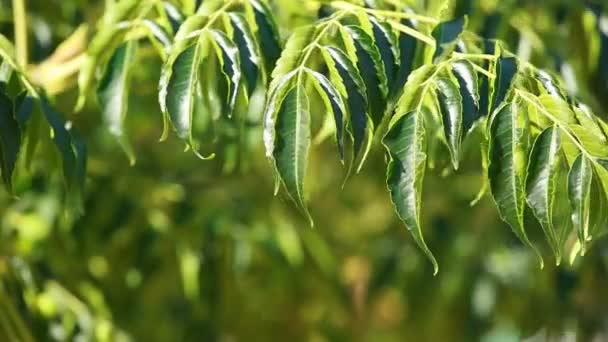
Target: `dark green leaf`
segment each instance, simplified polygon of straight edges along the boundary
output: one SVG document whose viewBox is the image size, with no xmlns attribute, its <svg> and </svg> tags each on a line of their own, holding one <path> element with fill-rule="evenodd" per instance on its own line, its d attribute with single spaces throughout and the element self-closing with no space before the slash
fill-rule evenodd
<svg viewBox="0 0 608 342">
<path fill-rule="evenodd" d="M 564 169 L 565 157 L 561 149 L 561 133 L 558 127 L 549 127 L 542 132 L 536 139 L 530 155 L 526 185 L 527 198 L 527 202 L 535 216 L 538 220 L 555 255 L 558 263 L 560 262 L 563 245 L 564 230 L 570 226 L 567 222 L 554 222 L 554 212 L 558 201 L 564 200 L 558 197 L 558 187 L 566 182 L 560 182 L 560 178 L 565 175 Z M 557 226 L 562 226 L 559 230 Z"/>
<path fill-rule="evenodd" d="M 21 133 L 18 122 L 13 113 L 13 104 L 11 100 L 4 92 L 0 91 L 0 172 L 1 170 L 3 180 L 9 192 L 12 191 L 12 178 L 20 148 L 21 148 Z"/>
<path fill-rule="evenodd" d="M 448 47 L 454 43 L 458 37 L 463 31 L 467 21 L 466 17 L 460 17 L 449 21 L 439 23 L 433 30 L 432 35 L 436 42 L 436 49 L 434 54 L 433 59 L 440 57 Z"/>
<path fill-rule="evenodd" d="M 327 50 L 333 61 L 347 92 L 347 101 L 350 114 L 350 121 L 354 142 L 353 150 L 355 163 L 355 170 L 358 172 L 361 168 L 369 150 L 371 143 L 372 133 L 371 120 L 367 113 L 368 104 L 365 95 L 365 86 L 363 81 L 360 76 L 358 71 L 343 51 L 333 47 L 328 47 Z"/>
<path fill-rule="evenodd" d="M 172 72 L 167 86 L 166 103 L 167 112 L 179 137 L 185 139 L 190 136 L 192 125 L 192 118 L 194 107 L 195 92 L 198 81 L 198 70 L 200 63 L 200 49 L 198 44 L 192 44 L 180 53 L 173 63 Z"/>
<path fill-rule="evenodd" d="M 433 255 L 427 246 L 423 237 L 420 217 L 421 213 L 421 201 L 423 182 L 426 166 L 427 156 L 426 151 L 427 147 L 426 136 L 423 120 L 423 113 L 412 111 L 402 116 L 392 124 L 383 140 L 389 156 L 389 162 L 387 168 L 387 183 L 393 204 L 400 218 L 412 235 L 415 241 L 428 257 L 434 266 L 434 274 L 438 273 L 438 265 Z"/>
<path fill-rule="evenodd" d="M 460 94 L 462 98 L 463 118 L 463 133 L 465 134 L 469 133 L 473 126 L 480 118 L 479 103 L 480 99 L 478 86 L 478 77 L 471 63 L 466 60 L 455 62 L 452 67 L 452 71 L 458 82 Z"/>
<path fill-rule="evenodd" d="M 107 66 L 103 77 L 98 87 L 97 92 L 98 101 L 101 107 L 104 120 L 111 134 L 116 137 L 129 158 L 132 165 L 135 161 L 135 156 L 124 131 L 124 122 L 128 109 L 128 95 L 130 84 L 132 66 L 135 59 L 136 41 L 130 41 L 120 46 L 111 58 Z"/>
<path fill-rule="evenodd" d="M 490 113 L 493 113 L 502 103 L 506 98 L 512 86 L 516 74 L 518 70 L 517 59 L 513 57 L 499 57 L 496 63 L 496 76 L 493 96 L 492 97 L 492 105 Z"/>
<path fill-rule="evenodd" d="M 336 137 L 336 141 L 341 162 L 344 162 L 344 143 L 343 139 L 344 131 L 344 123 L 345 105 L 338 91 L 330 81 L 322 74 L 309 69 L 307 71 L 313 78 L 320 88 L 318 91 L 324 102 L 327 110 L 333 113 L 336 131 L 335 133 Z"/>
<path fill-rule="evenodd" d="M 382 119 L 386 105 L 386 98 L 388 91 L 388 87 L 386 74 L 380 53 L 372 38 L 361 28 L 354 26 L 347 26 L 347 30 L 353 39 L 356 48 L 357 62 L 358 69 L 365 84 L 369 108 L 374 123 L 378 124 Z"/>
<path fill-rule="evenodd" d="M 279 36 L 274 17 L 271 10 L 264 0 L 250 0 L 250 2 L 253 6 L 255 13 L 255 19 L 258 29 L 258 33 L 261 49 L 265 59 L 266 70 L 273 70 L 275 64 L 281 55 L 281 45 Z"/>
<path fill-rule="evenodd" d="M 256 86 L 259 73 L 260 61 L 261 58 L 258 52 L 257 44 L 253 35 L 242 14 L 229 13 L 234 29 L 234 42 L 237 46 L 239 51 L 240 68 L 244 75 L 246 82 L 249 95 L 252 93 Z"/>
<path fill-rule="evenodd" d="M 216 30 L 210 30 L 216 44 L 215 46 L 221 50 L 221 53 L 218 52 L 218 57 L 222 66 L 222 70 L 228 82 L 228 97 L 226 100 L 226 107 L 225 111 L 228 117 L 232 117 L 236 104 L 238 93 L 240 87 L 241 73 L 239 57 L 239 51 L 237 47 L 224 32 Z"/>
<path fill-rule="evenodd" d="M 301 208 L 310 220 L 312 226 L 312 220 L 305 203 L 304 194 L 304 180 L 308 159 L 308 153 L 311 139 L 310 132 L 310 122 L 309 101 L 303 84 L 299 83 L 295 87 L 291 88 L 287 93 L 282 103 L 277 117 L 276 128 L 275 148 L 273 154 L 276 164 L 276 168 L 290 196 Z"/>
<path fill-rule="evenodd" d="M 437 88 L 438 99 L 442 120 L 444 132 L 454 168 L 458 169 L 461 151 L 461 146 L 463 134 L 463 98 L 461 97 L 458 85 L 452 78 L 444 76 L 445 77 L 437 77 L 435 81 Z"/>
<path fill-rule="evenodd" d="M 491 121 L 488 175 L 491 192 L 498 208 L 501 218 L 510 225 L 515 234 L 527 245 L 533 249 L 539 257 L 542 266 L 542 259 L 537 250 L 529 240 L 524 228 L 526 166 L 530 140 L 527 115 L 516 103 L 508 103 L 499 108 Z"/>
<path fill-rule="evenodd" d="M 386 76 L 388 89 L 392 89 L 394 81 L 397 65 L 396 61 L 399 56 L 397 41 L 396 37 L 393 33 L 390 28 L 373 17 L 370 17 L 370 20 L 373 25 L 374 40 L 380 52 Z"/>
<path fill-rule="evenodd" d="M 390 96 L 394 101 L 403 90 L 403 88 L 410 74 L 414 69 L 416 52 L 418 43 L 416 38 L 401 32 L 399 36 L 399 64 L 392 90 L 390 92 Z M 402 24 L 414 29 L 414 25 L 408 20 L 402 20 Z"/>
</svg>

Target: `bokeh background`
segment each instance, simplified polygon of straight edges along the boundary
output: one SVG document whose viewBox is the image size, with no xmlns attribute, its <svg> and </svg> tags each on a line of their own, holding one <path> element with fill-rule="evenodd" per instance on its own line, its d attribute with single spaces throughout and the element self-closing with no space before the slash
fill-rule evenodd
<svg viewBox="0 0 608 342">
<path fill-rule="evenodd" d="M 102 125 L 99 110 L 93 101 L 79 114 L 72 113 L 77 91 L 71 82 L 54 97 L 55 103 L 80 130 L 89 148 L 84 216 L 74 220 L 64 216 L 62 180 L 48 171 L 48 159 L 37 159 L 37 172 L 20 181 L 19 198 L 13 198 L 0 187 L 0 340 L 107 341 L 387 341 L 608 341 L 608 241 L 599 239 L 585 257 L 555 267 L 548 247 L 544 245 L 545 267 L 540 271 L 536 259 L 499 219 L 489 196 L 470 206 L 483 182 L 476 141 L 469 141 L 468 160 L 455 175 L 448 177 L 440 160 L 426 179 L 423 210 L 425 236 L 441 267 L 437 276 L 392 210 L 386 188 L 383 150 L 376 145 L 364 170 L 341 187 L 346 170 L 340 164 L 330 138 L 313 149 L 308 181 L 314 229 L 283 193 L 273 197 L 272 171 L 263 154 L 260 119 L 261 109 L 253 109 L 245 134 L 229 123 L 222 123 L 206 148 L 219 154 L 212 162 L 196 159 L 175 137 L 158 144 L 163 124 L 156 99 L 160 62 L 153 54 L 141 55 L 130 95 L 128 127 L 138 161 L 133 167 Z M 560 75 L 569 91 L 591 105 L 596 113 L 608 114 L 608 5 L 600 1 L 456 0 L 447 16 L 469 15 L 470 29 L 485 37 L 503 39 L 520 57 Z M 92 29 L 103 11 L 104 0 L 27 0 L 32 63 L 41 63 L 67 38 L 84 23 Z M 309 1 L 272 0 L 283 38 L 294 28 L 314 21 L 320 4 Z M 0 0 L 0 33 L 12 38 L 11 1 Z M 543 242 L 542 229 L 531 219 L 528 229 L 536 241 Z M 424 11 L 433 1 L 411 1 L 412 5 Z"/>
</svg>

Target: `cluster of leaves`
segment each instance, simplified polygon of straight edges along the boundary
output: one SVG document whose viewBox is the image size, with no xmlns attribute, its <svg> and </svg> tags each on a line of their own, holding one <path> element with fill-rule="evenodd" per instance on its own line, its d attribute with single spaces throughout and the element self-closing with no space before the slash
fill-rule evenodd
<svg viewBox="0 0 608 342">
<path fill-rule="evenodd" d="M 327 112 L 333 116 L 338 148 L 343 157 L 345 135 L 352 143 L 351 169 L 360 170 L 372 143 L 373 135 L 381 136 L 387 152 L 387 185 L 397 212 L 416 241 L 437 267 L 434 258 L 424 242 L 420 220 L 422 187 L 428 161 L 438 151 L 434 141 L 443 141 L 449 152 L 454 169 L 458 169 L 464 139 L 475 133 L 481 133 L 488 150 L 482 149 L 489 187 L 501 216 L 524 243 L 536 249 L 527 237 L 524 225 L 525 210 L 529 207 L 540 222 L 559 263 L 564 243 L 574 226 L 580 239 L 571 253 L 583 252 L 591 238 L 603 234 L 608 225 L 608 171 L 606 167 L 608 126 L 583 105 L 568 97 L 551 75 L 519 60 L 497 42 L 480 39 L 465 29 L 466 19 L 460 18 L 440 23 L 408 12 L 371 9 L 335 2 L 336 11 L 312 26 L 299 29 L 290 38 L 273 74 L 266 113 L 265 143 L 278 175 L 290 195 L 306 212 L 304 182 L 311 137 L 311 114 L 309 97 L 320 96 Z"/>
<path fill-rule="evenodd" d="M 205 130 L 210 118 L 214 120 L 231 118 L 233 113 L 244 114 L 241 123 L 246 123 L 245 113 L 250 98 L 257 88 L 264 89 L 267 77 L 267 70 L 273 66 L 281 51 L 276 24 L 267 3 L 257 0 L 207 1 L 196 10 L 183 8 L 184 12 L 169 1 L 146 1 L 129 0 L 120 2 L 106 11 L 100 22 L 100 31 L 95 36 L 88 49 L 85 65 L 79 75 L 80 95 L 77 110 L 83 107 L 100 65 L 105 65 L 105 69 L 97 85 L 97 98 L 102 110 L 104 119 L 111 133 L 116 136 L 133 163 L 136 159 L 124 132 L 124 122 L 128 107 L 128 91 L 139 41 L 143 39 L 151 43 L 163 62 L 159 84 L 159 102 L 163 114 L 164 130 L 161 140 L 166 139 L 171 125 L 180 138 L 201 158 L 207 158 L 198 153 L 199 140 L 196 133 Z"/>
<path fill-rule="evenodd" d="M 63 119 L 62 115 L 57 112 L 43 92 L 37 89 L 23 72 L 13 56 L 13 48 L 6 38 L 0 35 L 0 168 L 3 180 L 8 191 L 15 194 L 19 192 L 14 189 L 14 184 L 18 178 L 19 170 L 31 170 L 34 157 L 39 150 L 42 156 L 57 156 L 51 159 L 58 160 L 62 170 L 69 212 L 76 215 L 82 213 L 82 193 L 85 179 L 87 152 L 85 144 L 76 130 L 71 128 L 71 123 Z M 49 138 L 55 147 L 54 151 L 49 146 Z"/>
<path fill-rule="evenodd" d="M 123 0 L 108 8 L 87 51 L 86 61 L 79 75 L 80 95 L 77 108 L 81 108 L 94 85 L 106 124 L 134 163 L 135 156 L 125 136 L 124 121 L 128 106 L 128 91 L 139 42 L 147 39 L 163 61 L 158 90 L 164 128 L 163 139 L 172 128 L 201 159 L 210 158 L 199 153 L 200 133 L 212 122 L 224 120 L 244 124 L 256 92 L 265 95 L 264 143 L 277 177 L 276 188 L 283 184 L 289 195 L 313 222 L 307 209 L 304 186 L 313 126 L 322 121 L 319 138 L 334 134 L 341 162 L 348 162 L 347 176 L 362 169 L 376 137 L 385 147 L 387 158 L 387 185 L 397 213 L 437 269 L 437 263 L 424 241 L 421 224 L 422 188 L 427 168 L 446 148 L 456 171 L 463 156 L 463 145 L 471 136 L 481 140 L 482 166 L 488 176 L 479 196 L 489 188 L 500 214 L 524 243 L 537 250 L 527 237 L 523 221 L 529 207 L 542 226 L 559 263 L 567 239 L 576 230 L 579 242 L 570 247 L 571 257 L 584 252 L 590 240 L 602 234 L 608 225 L 608 128 L 589 108 L 568 95 L 555 77 L 514 56 L 498 41 L 484 39 L 467 30 L 466 17 L 441 22 L 435 17 L 421 15 L 405 5 L 387 4 L 361 6 L 337 0 L 321 7 L 321 18 L 315 24 L 295 29 L 282 50 L 271 8 L 262 0 L 205 1 L 199 8 L 178 8 L 170 2 Z M 329 115 L 313 117 L 315 110 Z"/>
</svg>

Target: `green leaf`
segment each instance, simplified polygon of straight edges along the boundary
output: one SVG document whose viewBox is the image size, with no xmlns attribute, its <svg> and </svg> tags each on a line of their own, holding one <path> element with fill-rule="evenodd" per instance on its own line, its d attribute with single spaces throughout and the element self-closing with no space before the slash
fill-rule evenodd
<svg viewBox="0 0 608 342">
<path fill-rule="evenodd" d="M 255 19 L 258 29 L 257 33 L 258 35 L 261 49 L 265 62 L 266 70 L 273 70 L 277 61 L 282 54 L 281 51 L 281 46 L 279 33 L 271 10 L 264 0 L 249 0 L 249 1 L 254 9 Z"/>
<path fill-rule="evenodd" d="M 401 116 L 392 124 L 384 138 L 383 143 L 388 153 L 389 159 L 387 170 L 387 183 L 392 202 L 400 218 L 412 235 L 415 241 L 433 264 L 434 274 L 438 273 L 438 263 L 424 241 L 421 224 L 421 198 L 427 158 L 426 152 L 427 146 L 426 135 L 423 120 L 424 113 L 413 111 Z"/>
<path fill-rule="evenodd" d="M 198 44 L 192 44 L 180 53 L 173 64 L 172 71 L 167 87 L 166 104 L 166 108 L 174 128 L 180 138 L 185 139 L 191 136 L 192 122 L 194 109 L 195 95 L 198 83 L 200 60 L 201 62 L 200 48 Z"/>
<path fill-rule="evenodd" d="M 125 0 L 119 2 L 106 12 L 100 22 L 100 29 L 88 45 L 85 60 L 78 75 L 79 95 L 76 106 L 77 111 L 81 110 L 84 106 L 89 91 L 92 87 L 95 80 L 95 75 L 99 62 L 104 60 L 105 56 L 111 55 L 115 48 L 120 45 L 129 25 L 118 25 L 119 22 L 124 21 L 131 17 L 141 6 L 142 2 L 138 0 Z"/>
<path fill-rule="evenodd" d="M 11 100 L 4 92 L 0 91 L 0 172 L 1 170 L 3 180 L 9 192 L 12 192 L 12 188 L 13 184 L 12 179 L 21 145 L 21 132 L 18 121 L 16 119 L 13 112 L 13 104 Z"/>
<path fill-rule="evenodd" d="M 234 30 L 234 43 L 238 46 L 239 54 L 240 68 L 245 77 L 248 93 L 250 96 L 256 86 L 260 69 L 261 57 L 258 51 L 258 47 L 252 32 L 246 22 L 246 20 L 242 14 L 234 13 L 229 14 Z"/>
<path fill-rule="evenodd" d="M 375 17 L 370 17 L 370 20 L 373 26 L 374 40 L 379 50 L 384 67 L 388 89 L 391 89 L 394 82 L 396 70 L 397 70 L 397 58 L 399 58 L 399 53 L 397 39 L 393 31 L 386 24 L 379 22 Z"/>
<path fill-rule="evenodd" d="M 16 96 L 14 103 L 14 113 L 15 118 L 18 122 L 23 131 L 25 126 L 29 120 L 34 108 L 34 99 L 28 91 L 24 90 Z"/>
<path fill-rule="evenodd" d="M 480 101 L 478 77 L 470 61 L 463 60 L 455 62 L 452 66 L 452 71 L 458 82 L 459 89 L 462 100 L 463 118 L 463 133 L 468 135 L 476 122 L 481 118 L 480 111 Z"/>
<path fill-rule="evenodd" d="M 556 97 L 564 99 L 566 98 L 562 90 L 552 75 L 542 70 L 538 70 L 536 73 L 536 78 L 540 83 L 545 91 L 549 94 Z"/>
<path fill-rule="evenodd" d="M 280 57 L 276 63 L 276 66 L 272 72 L 273 81 L 270 86 L 271 91 L 275 88 L 277 80 L 284 75 L 296 68 L 303 50 L 308 44 L 312 38 L 315 32 L 314 26 L 305 26 L 295 30 L 288 40 L 284 49 Z M 263 45 L 261 49 L 264 49 Z"/>
<path fill-rule="evenodd" d="M 313 224 L 304 199 L 304 180 L 308 159 L 308 154 L 311 140 L 310 127 L 310 123 L 309 100 L 304 87 L 302 83 L 298 82 L 299 83 L 288 91 L 282 103 L 277 117 L 276 128 L 276 140 L 273 155 L 276 162 L 276 168 L 285 187 L 290 196 L 294 201 L 304 212 L 310 221 L 311 225 Z"/>
<path fill-rule="evenodd" d="M 402 32 L 401 31 L 398 39 L 399 53 L 399 59 L 398 68 L 392 90 L 390 92 L 390 96 L 394 101 L 403 91 L 406 83 L 410 75 L 415 68 L 415 58 L 418 45 L 418 41 L 413 37 Z M 415 29 L 413 24 L 408 20 L 402 20 L 403 25 Z"/>
<path fill-rule="evenodd" d="M 536 248 L 529 240 L 524 227 L 526 165 L 530 137 L 526 113 L 515 103 L 508 103 L 498 109 L 490 124 L 490 140 L 488 174 L 491 192 L 497 206 L 501 218 L 510 225 L 512 229 L 522 242 L 532 248 L 539 258 L 542 268 L 543 264 L 542 258 Z"/>
<path fill-rule="evenodd" d="M 263 138 L 266 151 L 266 156 L 273 159 L 273 155 L 275 146 L 275 132 L 276 116 L 278 111 L 286 93 L 290 88 L 288 87 L 295 75 L 299 75 L 299 70 L 294 70 L 272 81 L 275 82 L 275 87 L 270 90 L 268 96 L 269 99 L 265 107 L 264 122 L 264 129 Z"/>
<path fill-rule="evenodd" d="M 162 26 L 157 23 L 153 21 L 148 19 L 142 20 L 143 25 L 147 28 L 152 35 L 163 47 L 166 53 L 170 52 L 172 45 L 172 38 L 166 30 Z"/>
<path fill-rule="evenodd" d="M 84 176 L 86 172 L 86 161 L 87 157 L 86 148 L 77 134 L 72 132 L 71 123 L 66 123 L 62 118 L 48 102 L 48 100 L 43 96 L 40 101 L 42 111 L 52 131 L 52 139 L 57 148 L 62 161 L 62 168 L 69 202 L 77 206 L 75 209 L 78 214 L 82 213 L 82 201 L 81 201 L 84 183 Z"/>
<path fill-rule="evenodd" d="M 493 113 L 505 100 L 512 87 L 515 76 L 518 70 L 517 59 L 513 57 L 499 57 L 496 63 L 496 78 L 494 84 L 494 92 L 492 98 L 492 105 L 490 113 Z"/>
<path fill-rule="evenodd" d="M 463 31 L 466 25 L 467 21 L 467 17 L 461 17 L 448 21 L 439 23 L 433 30 L 432 35 L 436 42 L 436 47 L 433 58 L 435 60 L 444 54 L 444 52 L 454 45 L 456 40 Z"/>
<path fill-rule="evenodd" d="M 226 101 L 226 107 L 224 111 L 226 112 L 228 117 L 232 117 L 235 108 L 239 90 L 240 87 L 241 73 L 239 57 L 239 51 L 237 47 L 224 32 L 216 30 L 211 30 L 211 35 L 213 36 L 216 49 L 222 67 L 222 71 L 228 81 L 228 97 Z"/>
<path fill-rule="evenodd" d="M 581 253 L 583 256 L 586 251 L 588 242 L 593 238 L 593 235 L 606 229 L 608 217 L 608 200 L 602 183 L 594 169 L 592 163 L 594 163 L 581 153 L 576 159 L 571 168 L 568 178 L 568 192 L 572 214 L 572 220 L 578 234 L 578 238 L 581 245 Z"/>
<path fill-rule="evenodd" d="M 346 30 L 348 31 L 354 42 L 356 51 L 358 69 L 364 81 L 371 115 L 373 119 L 374 123 L 378 124 L 382 119 L 386 105 L 386 97 L 388 93 L 388 86 L 384 64 L 378 48 L 372 38 L 361 28 L 354 26 L 346 26 Z"/>
<path fill-rule="evenodd" d="M 307 68 L 306 70 L 312 77 L 314 86 L 315 86 L 324 104 L 327 111 L 332 113 L 334 117 L 335 127 L 336 142 L 338 149 L 339 156 L 341 161 L 344 162 L 344 127 L 345 105 L 339 92 L 329 80 L 322 74 Z"/>
<path fill-rule="evenodd" d="M 350 128 L 351 126 L 354 141 L 353 150 L 353 159 L 356 172 L 359 172 L 366 158 L 372 143 L 373 131 L 372 122 L 367 112 L 368 104 L 365 95 L 365 86 L 364 82 L 361 78 L 358 71 L 346 54 L 337 48 L 331 47 L 327 47 L 325 51 L 329 54 L 330 58 L 325 58 L 329 69 L 335 66 L 337 72 L 342 80 L 347 93 L 347 100 L 350 116 Z M 334 63 L 328 62 L 330 59 Z"/>
<path fill-rule="evenodd" d="M 192 39 L 187 38 L 204 27 L 208 20 L 207 16 L 193 15 L 188 18 L 181 26 L 175 37 L 175 44 L 173 45 L 167 58 L 161 69 L 158 92 L 159 96 L 158 98 L 163 118 L 164 127 L 161 139 L 162 141 L 167 137 L 171 118 L 168 107 L 168 89 L 170 81 L 176 77 L 186 77 L 186 75 L 178 75 L 174 76 L 173 72 L 176 68 L 175 63 L 177 59 L 181 57 L 179 69 L 187 69 L 185 62 L 185 58 L 191 59 L 197 50 L 194 46 L 204 42 L 205 37 L 201 35 L 200 31 L 196 36 L 194 43 Z M 189 49 L 193 49 L 188 52 L 185 52 Z M 191 56 L 183 54 L 191 54 Z"/>
<path fill-rule="evenodd" d="M 437 94 L 444 132 L 448 148 L 450 152 L 452 162 L 454 169 L 458 169 L 461 151 L 461 145 L 463 137 L 463 99 L 460 93 L 458 84 L 449 76 L 437 77 L 434 81 L 437 87 Z"/>
<path fill-rule="evenodd" d="M 178 29 L 185 19 L 184 14 L 179 10 L 180 9 L 168 1 L 163 1 L 163 6 L 171 25 L 173 32 L 177 32 Z"/>
<path fill-rule="evenodd" d="M 131 76 L 131 72 L 135 58 L 136 42 L 130 41 L 120 46 L 111 58 L 97 90 L 98 101 L 101 106 L 103 118 L 111 134 L 116 137 L 129 159 L 131 164 L 135 164 L 135 156 L 132 148 L 124 131 L 124 122 L 128 109 L 128 95 Z"/>
<path fill-rule="evenodd" d="M 562 201 L 562 198 L 558 198 L 558 187 L 566 182 L 559 182 L 564 174 L 565 157 L 561 149 L 561 133 L 558 127 L 549 127 L 542 132 L 535 140 L 529 159 L 528 171 L 526 184 L 527 202 L 535 216 L 539 222 L 556 257 L 558 265 L 561 261 L 565 232 L 569 226 L 568 220 L 560 222 L 554 222 L 554 211 L 558 201 Z M 557 225 L 563 227 L 558 231 Z"/>
</svg>

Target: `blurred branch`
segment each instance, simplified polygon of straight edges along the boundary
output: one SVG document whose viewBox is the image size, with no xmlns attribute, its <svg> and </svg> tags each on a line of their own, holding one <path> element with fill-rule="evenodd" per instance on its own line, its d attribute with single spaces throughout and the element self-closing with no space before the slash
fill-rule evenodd
<svg viewBox="0 0 608 342">
<path fill-rule="evenodd" d="M 88 29 L 86 25 L 81 25 L 74 33 L 58 46 L 51 56 L 31 69 L 30 74 L 31 79 L 38 85 L 44 88 L 50 94 L 56 94 L 61 92 L 68 88 L 75 83 L 75 77 L 80 69 L 85 59 L 85 54 L 87 43 L 87 33 Z"/>
<path fill-rule="evenodd" d="M 27 16 L 25 6 L 25 0 L 13 0 L 12 4 L 13 10 L 14 32 L 16 49 L 16 56 L 17 62 L 24 70 L 27 66 L 28 60 L 27 26 Z"/>
</svg>

